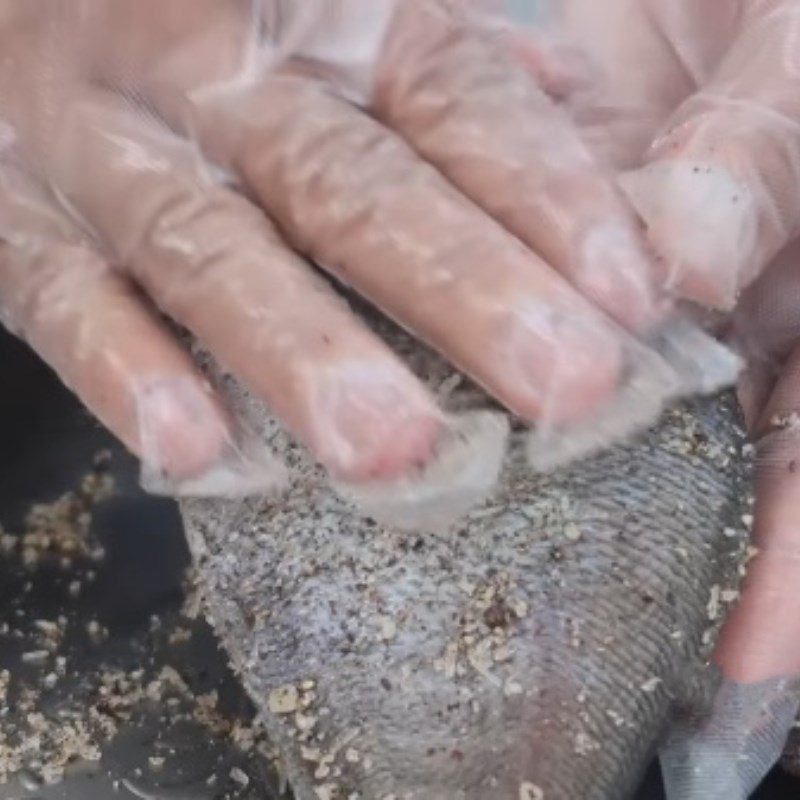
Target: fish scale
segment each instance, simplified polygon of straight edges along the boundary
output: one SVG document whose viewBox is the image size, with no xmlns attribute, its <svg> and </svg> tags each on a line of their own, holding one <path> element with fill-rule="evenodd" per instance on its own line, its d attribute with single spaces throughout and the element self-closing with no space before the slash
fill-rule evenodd
<svg viewBox="0 0 800 800">
<path fill-rule="evenodd" d="M 292 483 L 281 497 L 239 500 L 187 500 L 181 504 L 207 612 L 278 748 L 297 799 L 434 800 L 612 800 L 629 797 L 677 709 L 702 708 L 715 684 L 715 674 L 703 665 L 722 613 L 709 619 L 711 588 L 736 589 L 748 539 L 741 517 L 750 509 L 750 471 L 736 401 L 731 394 L 694 401 L 669 411 L 645 434 L 552 474 L 534 474 L 525 461 L 523 432 L 515 431 L 501 478 L 491 497 L 448 533 L 422 534 L 385 528 L 355 511 L 252 396 L 232 378 L 206 361 L 206 369 L 244 419 L 295 469 Z M 451 373 L 446 364 L 398 333 L 388 338 L 432 387 L 444 385 Z M 448 401 L 455 408 L 488 407 L 491 401 L 464 382 L 452 391 Z"/>
</svg>

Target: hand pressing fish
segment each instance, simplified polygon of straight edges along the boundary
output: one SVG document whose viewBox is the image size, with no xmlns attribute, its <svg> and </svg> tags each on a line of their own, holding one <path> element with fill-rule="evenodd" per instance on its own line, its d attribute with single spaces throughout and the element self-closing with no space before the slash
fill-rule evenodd
<svg viewBox="0 0 800 800">
<path fill-rule="evenodd" d="M 265 435 L 298 476 L 279 500 L 187 500 L 182 507 L 208 613 L 279 749 L 298 800 L 349 798 L 435 800 L 607 800 L 629 797 L 677 711 L 705 709 L 716 686 L 714 670 L 703 666 L 718 626 L 735 597 L 747 552 L 750 474 L 736 403 L 732 394 L 690 403 L 666 412 L 658 424 L 641 437 L 546 476 L 535 474 L 525 461 L 524 433 L 515 431 L 499 484 L 491 497 L 449 532 L 421 534 L 382 527 L 349 507 L 257 401 L 231 377 L 216 370 L 216 382 L 254 431 Z M 453 369 L 400 333 L 387 337 L 433 390 L 447 383 Z M 461 383 L 445 401 L 452 410 L 485 408 L 491 403 L 481 392 Z"/>
<path fill-rule="evenodd" d="M 585 453 L 687 388 L 664 381 L 647 348 L 681 297 L 727 313 L 777 253 L 799 235 L 796 43 L 800 12 L 793 0 L 684 2 L 562 0 L 552 4 L 554 29 L 526 30 L 478 9 L 498 2 L 191 2 L 87 3 L 76 14 L 64 4 L 9 3 L 0 23 L 3 150 L 0 168 L 2 321 L 28 340 L 145 463 L 150 488 L 177 494 L 271 487 L 285 472 L 269 452 L 243 450 L 266 435 L 298 476 L 280 502 L 186 506 L 211 612 L 285 751 L 300 796 L 609 796 L 627 789 L 674 707 L 702 707 L 693 691 L 706 626 L 721 616 L 744 554 L 736 533 L 743 498 L 732 401 L 684 406 L 638 442 L 590 459 Z M 252 405 L 256 435 L 244 442 L 153 308 L 185 327 L 282 419 L 336 480 L 352 484 L 401 476 L 428 459 L 447 420 L 430 394 L 308 265 L 307 258 L 381 309 L 536 428 L 529 459 L 549 467 L 580 445 L 581 463 L 544 479 L 533 477 L 516 438 L 497 491 L 454 532 L 425 536 L 369 525 Z M 706 729 L 694 725 L 668 748 L 669 776 L 710 800 L 700 778 L 725 767 L 724 798 L 744 797 L 760 764 L 759 748 L 726 746 L 732 735 L 774 741 L 775 675 L 800 675 L 800 654 L 776 619 L 800 619 L 800 600 L 782 587 L 797 585 L 797 325 L 789 314 L 785 348 L 745 347 L 752 366 L 763 358 L 767 381 L 757 381 L 755 435 L 768 439 L 756 532 L 764 550 L 716 656 L 732 686 Z M 769 284 L 767 315 L 797 306 L 794 263 L 789 285 Z M 495 445 L 496 463 L 474 458 L 460 489 L 492 479 L 503 449 Z M 445 368 L 405 347 L 432 390 L 448 379 Z M 465 389 L 450 396 L 451 406 L 487 405 L 487 398 Z M 691 348 L 676 359 L 693 373 L 697 353 Z M 227 392 L 245 406 L 252 401 L 233 385 Z M 451 444 L 474 429 L 448 428 Z"/>
</svg>

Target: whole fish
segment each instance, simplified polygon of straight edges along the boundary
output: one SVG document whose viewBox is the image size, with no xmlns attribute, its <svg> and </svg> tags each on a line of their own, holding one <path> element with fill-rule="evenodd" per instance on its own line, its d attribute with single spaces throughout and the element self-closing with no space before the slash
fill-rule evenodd
<svg viewBox="0 0 800 800">
<path fill-rule="evenodd" d="M 547 476 L 534 473 L 524 459 L 524 431 L 516 430 L 497 490 L 449 533 L 423 534 L 383 527 L 348 505 L 254 398 L 228 375 L 216 369 L 215 380 L 257 434 L 266 437 L 297 475 L 280 497 L 234 501 L 190 500 L 182 509 L 208 615 L 266 723 L 298 800 L 607 800 L 630 797 L 676 710 L 703 707 L 715 683 L 705 661 L 727 605 L 734 602 L 746 555 L 751 474 L 735 399 L 731 393 L 670 409 L 648 433 Z M 397 332 L 388 338 L 432 388 L 446 384 L 453 369 Z M 448 396 L 450 408 L 486 408 L 491 402 L 479 391 L 463 383 Z"/>
</svg>

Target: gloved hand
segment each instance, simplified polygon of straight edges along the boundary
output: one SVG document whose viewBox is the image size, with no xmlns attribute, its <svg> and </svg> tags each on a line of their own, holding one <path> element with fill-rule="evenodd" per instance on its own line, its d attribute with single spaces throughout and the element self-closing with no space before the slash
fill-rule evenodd
<svg viewBox="0 0 800 800">
<path fill-rule="evenodd" d="M 175 485 L 210 474 L 224 485 L 269 477 L 272 466 L 258 453 L 243 453 L 230 418 L 156 311 L 183 326 L 258 393 L 335 476 L 353 481 L 393 477 L 430 457 L 445 420 L 436 402 L 401 361 L 366 327 L 304 259 L 309 258 L 439 350 L 523 419 L 562 422 L 580 417 L 613 394 L 632 357 L 624 330 L 645 331 L 664 313 L 656 264 L 647 252 L 636 217 L 561 110 L 531 80 L 503 45 L 458 4 L 379 2 L 169 0 L 130 3 L 5 0 L 0 5 L 0 107 L 3 149 L 0 155 L 0 305 L 5 323 L 28 339 L 107 426 Z"/>
<path fill-rule="evenodd" d="M 560 0 L 550 4 L 549 29 L 510 29 L 506 35 L 526 65 L 576 119 L 597 156 L 620 171 L 620 179 L 645 222 L 649 239 L 668 271 L 670 288 L 678 295 L 724 312 L 737 308 L 727 327 L 750 361 L 740 390 L 747 419 L 758 448 L 755 543 L 761 551 L 750 565 L 744 595 L 725 626 L 714 659 L 725 679 L 710 717 L 679 728 L 661 757 L 670 798 L 746 798 L 779 755 L 800 699 L 800 310 L 800 41 L 800 4 L 794 0 L 613 0 Z"/>
</svg>

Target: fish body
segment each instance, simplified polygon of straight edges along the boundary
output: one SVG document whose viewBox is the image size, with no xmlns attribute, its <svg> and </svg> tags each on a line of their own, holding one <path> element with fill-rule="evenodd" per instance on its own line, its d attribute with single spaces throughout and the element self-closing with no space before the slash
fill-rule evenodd
<svg viewBox="0 0 800 800">
<path fill-rule="evenodd" d="M 715 631 L 735 597 L 746 554 L 751 475 L 735 398 L 730 393 L 669 409 L 649 432 L 549 475 L 536 474 L 525 461 L 524 432 L 515 431 L 499 483 L 492 495 L 446 533 L 416 533 L 382 526 L 350 506 L 254 398 L 231 377 L 217 370 L 214 379 L 257 435 L 266 437 L 295 473 L 287 492 L 273 498 L 183 501 L 182 509 L 207 612 L 277 746 L 297 800 L 612 800 L 630 797 L 676 710 L 701 707 L 714 689 L 714 672 L 705 666 Z M 450 383 L 445 363 L 398 335 L 394 342 L 433 389 Z M 490 402 L 478 391 L 462 385 L 448 394 L 451 409 L 484 407 Z"/>
</svg>

